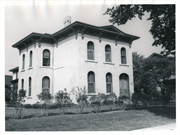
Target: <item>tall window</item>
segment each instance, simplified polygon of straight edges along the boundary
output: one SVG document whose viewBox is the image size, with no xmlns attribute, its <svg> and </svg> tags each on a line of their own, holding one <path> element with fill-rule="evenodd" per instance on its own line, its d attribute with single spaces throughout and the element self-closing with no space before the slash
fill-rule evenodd
<svg viewBox="0 0 180 135">
<path fill-rule="evenodd" d="M 31 96 L 31 77 L 29 77 L 29 95 L 27 96 Z"/>
<path fill-rule="evenodd" d="M 120 86 L 120 96 L 125 96 L 130 97 L 129 84 L 129 76 L 127 74 L 123 73 L 119 76 Z"/>
<path fill-rule="evenodd" d="M 89 41 L 87 45 L 87 49 L 88 53 L 87 51 L 87 56 L 89 60 L 94 60 L 94 43 L 90 41 Z"/>
<path fill-rule="evenodd" d="M 21 89 L 24 89 L 24 79 L 22 79 L 21 82 Z"/>
<path fill-rule="evenodd" d="M 111 58 L 111 46 L 110 45 L 106 45 L 105 48 L 105 56 L 106 62 L 111 62 L 112 61 Z"/>
<path fill-rule="evenodd" d="M 48 92 L 49 94 L 50 90 L 50 81 L 49 77 L 45 76 L 44 78 L 43 76 L 42 83 L 42 92 Z"/>
<path fill-rule="evenodd" d="M 122 64 L 126 64 L 126 52 L 125 48 L 122 48 L 121 51 L 121 62 Z"/>
<path fill-rule="evenodd" d="M 50 51 L 46 49 L 46 50 L 43 51 L 43 66 L 50 66 Z"/>
<path fill-rule="evenodd" d="M 88 93 L 95 93 L 95 76 L 94 72 L 90 71 L 88 74 Z"/>
<path fill-rule="evenodd" d="M 22 69 L 26 68 L 25 67 L 25 54 L 23 54 L 22 61 Z"/>
<path fill-rule="evenodd" d="M 111 73 L 107 73 L 106 76 L 106 93 L 111 93 L 112 91 L 112 74 Z"/>
<path fill-rule="evenodd" d="M 32 67 L 32 51 L 30 51 L 30 58 L 29 67 Z"/>
</svg>

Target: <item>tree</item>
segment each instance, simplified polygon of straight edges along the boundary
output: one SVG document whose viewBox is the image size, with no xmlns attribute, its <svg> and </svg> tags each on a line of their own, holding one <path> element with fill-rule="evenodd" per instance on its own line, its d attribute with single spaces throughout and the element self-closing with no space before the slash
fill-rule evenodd
<svg viewBox="0 0 180 135">
<path fill-rule="evenodd" d="M 175 50 L 175 5 L 118 5 L 120 6 L 109 8 L 108 8 L 104 14 L 106 14 L 110 16 L 110 18 L 109 20 L 111 23 L 119 25 L 124 24 L 129 20 L 138 16 L 139 19 L 142 20 L 142 16 L 145 15 L 146 12 L 151 14 L 147 20 L 151 20 L 152 21 L 152 25 L 149 31 L 152 35 L 154 39 L 154 43 L 151 45 L 156 46 L 158 46 L 159 45 L 171 52 L 171 50 Z"/>
<path fill-rule="evenodd" d="M 11 91 L 12 88 L 11 87 L 7 85 L 6 87 L 5 85 L 5 102 L 9 103 L 11 100 L 11 95 L 12 89 Z"/>
<path fill-rule="evenodd" d="M 170 77 L 175 74 L 175 61 L 174 59 L 170 59 L 167 57 L 161 58 L 155 57 L 151 57 L 153 58 L 147 58 L 144 63 L 143 65 L 144 67 L 145 72 L 151 75 L 151 76 L 153 80 L 154 81 L 155 81 L 160 88 L 161 90 L 161 92 L 163 103 L 168 103 L 170 100 L 172 92 L 167 85 L 164 84 L 164 83 L 167 79 L 168 81 Z"/>
</svg>

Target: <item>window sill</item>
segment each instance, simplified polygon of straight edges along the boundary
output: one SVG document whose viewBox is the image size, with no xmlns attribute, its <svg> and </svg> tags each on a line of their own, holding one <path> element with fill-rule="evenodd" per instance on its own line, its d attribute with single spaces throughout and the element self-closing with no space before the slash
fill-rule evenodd
<svg viewBox="0 0 180 135">
<path fill-rule="evenodd" d="M 46 68 L 53 69 L 53 67 L 49 66 L 40 66 L 40 68 Z"/>
<path fill-rule="evenodd" d="M 27 99 L 32 99 L 32 97 L 30 96 L 28 96 Z"/>
<path fill-rule="evenodd" d="M 119 64 L 119 66 L 124 66 L 129 67 L 129 65 L 125 64 Z"/>
<path fill-rule="evenodd" d="M 116 65 L 114 63 L 110 62 L 103 62 L 103 64 Z"/>
<path fill-rule="evenodd" d="M 28 70 L 34 69 L 33 68 L 33 67 L 29 67 Z"/>
<path fill-rule="evenodd" d="M 23 68 L 21 72 L 25 72 L 25 68 L 24 70 Z"/>
<path fill-rule="evenodd" d="M 85 62 L 98 63 L 97 61 L 91 60 L 85 60 Z"/>
</svg>

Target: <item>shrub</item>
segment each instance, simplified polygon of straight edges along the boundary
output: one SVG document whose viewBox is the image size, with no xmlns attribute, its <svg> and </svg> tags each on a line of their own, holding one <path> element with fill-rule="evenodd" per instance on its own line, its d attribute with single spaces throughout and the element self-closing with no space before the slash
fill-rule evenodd
<svg viewBox="0 0 180 135">
<path fill-rule="evenodd" d="M 40 108 L 45 110 L 45 115 L 48 116 L 49 110 L 52 103 L 51 99 L 53 98 L 49 92 L 43 92 L 38 95 L 37 96 L 40 101 L 39 103 L 38 101 L 38 104 Z"/>
<path fill-rule="evenodd" d="M 126 106 L 132 105 L 132 101 L 128 98 L 130 97 L 124 96 L 120 96 L 118 97 L 119 101 L 119 105 L 121 105 L 121 109 L 124 110 L 128 107 Z"/>
<path fill-rule="evenodd" d="M 87 92 L 86 87 L 81 88 L 77 87 L 76 88 L 78 89 L 73 88 L 70 93 L 71 95 L 75 95 L 76 99 L 76 100 L 78 104 L 77 106 L 81 114 L 83 112 L 85 107 L 86 107 L 88 102 L 87 103 L 87 98 L 88 98 L 86 94 L 86 90 Z"/>
<path fill-rule="evenodd" d="M 24 104 L 24 106 L 23 104 L 24 108 L 32 108 L 32 105 L 30 104 Z"/>
<path fill-rule="evenodd" d="M 55 96 L 56 102 L 53 106 L 59 108 L 61 114 L 65 114 L 69 107 L 71 107 L 72 103 L 71 99 L 70 101 L 70 96 L 67 92 L 66 89 L 63 91 L 61 90 L 57 92 Z"/>
<path fill-rule="evenodd" d="M 18 93 L 17 100 L 15 102 L 16 105 L 15 106 L 16 116 L 15 117 L 19 119 L 21 118 L 22 120 L 22 112 L 23 104 L 21 103 L 25 102 L 24 98 L 26 97 L 25 94 L 26 96 L 26 91 L 22 89 L 20 90 L 19 91 L 19 95 Z"/>
</svg>

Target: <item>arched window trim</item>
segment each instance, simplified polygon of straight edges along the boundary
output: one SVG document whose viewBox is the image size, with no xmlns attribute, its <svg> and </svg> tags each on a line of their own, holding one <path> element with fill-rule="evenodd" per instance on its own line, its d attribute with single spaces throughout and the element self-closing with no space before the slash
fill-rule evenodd
<svg viewBox="0 0 180 135">
<path fill-rule="evenodd" d="M 22 59 L 22 69 L 25 69 L 25 54 L 23 54 Z"/>
<path fill-rule="evenodd" d="M 51 55 L 50 50 L 46 49 L 44 50 L 43 51 L 43 60 L 42 58 L 43 62 L 42 65 L 45 66 L 50 66 L 50 61 Z M 45 54 L 44 55 L 45 51 L 47 51 L 49 54 L 49 56 L 44 56 Z"/>
<path fill-rule="evenodd" d="M 95 93 L 96 92 L 95 89 L 95 73 L 93 71 L 89 71 L 91 72 L 88 72 L 87 76 L 88 88 L 88 93 Z M 89 87 L 92 86 L 93 91 L 91 91 L 90 92 Z M 90 74 L 94 75 L 93 76 L 93 78 L 90 78 Z"/>
<path fill-rule="evenodd" d="M 30 76 L 29 78 L 29 91 L 28 96 L 31 96 L 31 92 L 32 84 L 32 80 Z"/>
<path fill-rule="evenodd" d="M 90 41 L 87 43 L 87 58 L 88 60 L 95 60 L 95 55 L 94 55 L 94 43 L 92 41 Z M 90 47 L 90 43 L 92 45 L 92 48 Z M 92 44 L 91 43 L 92 43 Z"/>
<path fill-rule="evenodd" d="M 106 75 L 106 93 L 112 93 L 113 91 L 113 85 L 112 87 L 113 81 L 112 75 L 109 71 Z M 112 90 L 108 91 L 108 85 L 110 85 L 111 89 Z M 108 77 L 109 74 L 111 78 L 109 78 L 109 81 L 107 77 Z"/>
<path fill-rule="evenodd" d="M 121 48 L 121 64 L 127 64 L 126 57 L 126 50 L 123 46 L 123 48 Z"/>
<path fill-rule="evenodd" d="M 44 76 L 42 79 L 42 92 L 49 92 L 50 94 L 50 78 L 48 76 Z M 46 78 L 48 82 L 44 83 L 44 81 Z"/>
<path fill-rule="evenodd" d="M 32 67 L 33 56 L 33 52 L 31 50 L 30 52 L 30 56 L 29 63 L 29 67 Z"/>
<path fill-rule="evenodd" d="M 105 47 L 105 61 L 108 62 L 112 62 L 111 49 L 111 47 L 108 43 Z M 108 47 L 109 47 L 109 48 L 108 49 Z"/>
</svg>

